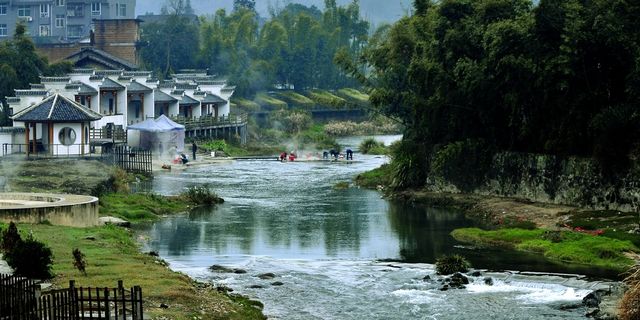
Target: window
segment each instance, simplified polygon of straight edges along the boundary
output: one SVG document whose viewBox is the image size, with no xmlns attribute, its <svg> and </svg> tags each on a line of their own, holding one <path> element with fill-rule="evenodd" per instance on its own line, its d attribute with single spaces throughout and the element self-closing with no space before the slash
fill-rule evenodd
<svg viewBox="0 0 640 320">
<path fill-rule="evenodd" d="M 5 3 L 1 3 L 0 6 L 0 15 L 6 15 L 7 13 L 7 4 Z"/>
<path fill-rule="evenodd" d="M 40 25 L 39 28 L 39 36 L 50 36 L 51 34 L 50 29 L 50 25 Z"/>
<path fill-rule="evenodd" d="M 101 14 L 101 3 L 97 2 L 99 3 L 91 3 L 91 15 L 94 16 L 100 16 Z"/>
<path fill-rule="evenodd" d="M 55 23 L 55 27 L 58 28 L 64 28 L 65 26 L 65 15 L 56 15 Z"/>
<path fill-rule="evenodd" d="M 122 4 L 117 4 L 116 9 L 117 7 L 117 14 L 115 15 L 123 17 L 126 16 L 126 4 L 120 3 Z"/>
<path fill-rule="evenodd" d="M 6 37 L 8 32 L 7 25 L 8 24 L 0 24 L 0 37 Z"/>
<path fill-rule="evenodd" d="M 79 38 L 83 36 L 83 25 L 68 25 L 67 32 L 67 37 L 72 38 Z"/>
<path fill-rule="evenodd" d="M 21 17 L 30 17 L 31 15 L 31 7 L 28 5 L 19 5 L 18 8 L 18 16 Z"/>
<path fill-rule="evenodd" d="M 67 16 L 70 17 L 84 17 L 84 8 L 83 4 L 68 4 L 67 7 Z"/>
<path fill-rule="evenodd" d="M 76 139 L 76 134 L 74 130 L 69 127 L 65 127 L 60 130 L 58 138 L 61 144 L 66 145 L 64 146 L 69 146 L 74 144 Z"/>
<path fill-rule="evenodd" d="M 58 6 L 64 6 L 65 4 L 65 0 L 55 0 L 55 5 Z"/>
<path fill-rule="evenodd" d="M 48 18 L 50 15 L 50 8 L 49 4 L 40 4 L 40 17 L 43 18 Z"/>
</svg>

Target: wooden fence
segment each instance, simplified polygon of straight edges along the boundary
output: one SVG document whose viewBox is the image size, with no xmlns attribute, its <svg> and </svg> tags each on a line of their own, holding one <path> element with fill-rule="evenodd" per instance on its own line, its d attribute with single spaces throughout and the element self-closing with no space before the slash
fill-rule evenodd
<svg viewBox="0 0 640 320">
<path fill-rule="evenodd" d="M 1 276 L 2 285 L 0 285 L 0 319 L 30 320 L 34 319 L 47 320 L 82 320 L 86 319 L 123 320 L 143 320 L 143 308 L 142 289 L 138 286 L 128 289 L 124 288 L 122 281 L 118 281 L 118 288 L 75 287 L 74 280 L 70 281 L 69 288 L 49 291 L 40 294 L 37 284 L 33 281 L 11 276 Z"/>
<path fill-rule="evenodd" d="M 137 148 L 133 148 L 125 145 L 116 145 L 108 154 L 103 154 L 103 158 L 122 169 L 129 172 L 148 174 L 152 174 L 152 158 L 153 156 L 151 151 Z"/>
<path fill-rule="evenodd" d="M 37 285 L 35 281 L 20 277 L 0 274 L 0 319 L 23 319 L 28 317 L 37 306 Z"/>
</svg>

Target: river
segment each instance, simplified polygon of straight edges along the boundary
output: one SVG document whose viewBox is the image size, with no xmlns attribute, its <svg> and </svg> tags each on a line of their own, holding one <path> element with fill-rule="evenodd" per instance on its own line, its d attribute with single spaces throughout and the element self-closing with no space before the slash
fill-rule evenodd
<svg viewBox="0 0 640 320">
<path fill-rule="evenodd" d="M 279 162 L 275 161 L 231 161 L 158 175 L 153 182 L 154 193 L 175 194 L 192 185 L 208 185 L 225 199 L 225 203 L 214 208 L 200 208 L 188 214 L 168 217 L 143 229 L 150 237 L 146 249 L 157 251 L 175 270 L 183 272 L 196 279 L 230 287 L 237 292 L 262 301 L 265 305 L 264 313 L 272 319 L 582 319 L 586 310 L 578 304 L 593 289 L 606 287 L 607 283 L 579 276 L 559 274 L 538 274 L 534 272 L 607 274 L 590 268 L 553 265 L 540 256 L 501 251 L 483 251 L 459 244 L 449 234 L 452 229 L 474 225 L 459 212 L 415 206 L 384 200 L 378 192 L 352 186 L 346 190 L 333 188 L 339 182 L 351 182 L 356 174 L 379 166 L 389 160 L 385 157 L 362 155 L 356 151 L 354 163 L 314 161 Z M 432 264 L 439 255 L 457 253 L 467 256 L 483 275 L 469 278 L 471 282 L 465 289 L 442 291 Z M 222 273 L 208 270 L 213 264 L 238 269 L 247 273 Z M 345 146 L 357 147 L 360 137 L 340 141 Z M 274 279 L 259 279 L 258 274 L 273 273 Z M 399 137 L 378 137 L 387 143 Z M 484 284 L 485 277 L 493 278 L 493 285 Z"/>
</svg>

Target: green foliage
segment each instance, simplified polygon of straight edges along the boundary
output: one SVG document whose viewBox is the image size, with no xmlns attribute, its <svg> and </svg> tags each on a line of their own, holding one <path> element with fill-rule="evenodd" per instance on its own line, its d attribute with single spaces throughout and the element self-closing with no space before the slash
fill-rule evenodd
<svg viewBox="0 0 640 320">
<path fill-rule="evenodd" d="M 380 27 L 369 40 L 369 46 L 357 58 L 341 57 L 336 60 L 344 70 L 369 88 L 371 102 L 377 111 L 401 121 L 406 127 L 405 138 L 423 147 L 429 157 L 443 151 L 436 159 L 435 169 L 446 175 L 468 174 L 470 168 L 454 168 L 464 162 L 455 163 L 447 167 L 440 157 L 447 158 L 464 153 L 457 144 L 472 140 L 483 141 L 493 150 L 598 157 L 606 167 L 619 173 L 632 163 L 630 156 L 640 138 L 637 104 L 640 94 L 638 87 L 640 76 L 640 40 L 636 30 L 640 25 L 637 18 L 638 6 L 629 2 L 585 1 L 541 1 L 534 7 L 530 1 L 452 0 L 448 1 L 415 1 L 416 13 L 399 21 L 391 27 Z M 458 183 L 465 189 L 472 187 L 478 180 L 467 183 L 459 176 Z M 409 168 L 428 172 L 433 166 L 413 166 Z"/>
<path fill-rule="evenodd" d="M 224 202 L 224 200 L 211 191 L 208 185 L 202 185 L 200 186 L 194 186 L 190 187 L 185 191 L 181 193 L 181 197 L 182 197 L 192 203 L 199 205 L 212 205 L 222 203 Z"/>
<path fill-rule="evenodd" d="M 315 102 L 305 96 L 300 94 L 293 91 L 281 91 L 276 94 L 280 97 L 293 107 L 309 108 L 314 106 Z"/>
<path fill-rule="evenodd" d="M 625 256 L 625 252 L 640 252 L 639 248 L 629 241 L 623 241 L 603 236 L 596 236 L 586 233 L 563 231 L 557 233 L 539 229 L 532 230 L 512 229 L 501 229 L 493 231 L 488 231 L 473 228 L 469 229 L 457 229 L 452 232 L 452 236 L 459 241 L 481 245 L 510 247 L 519 250 L 543 253 L 545 257 L 554 260 L 572 263 L 593 265 L 623 270 L 633 262 Z"/>
<path fill-rule="evenodd" d="M 225 140 L 211 140 L 213 141 L 209 141 L 202 144 L 201 145 L 203 148 L 212 151 L 222 151 L 228 154 L 229 145 L 227 144 Z"/>
<path fill-rule="evenodd" d="M 346 106 L 346 100 L 331 93 L 325 90 L 319 90 L 315 89 L 317 90 L 312 90 L 307 92 L 308 97 L 312 100 L 319 105 L 327 107 L 338 108 Z"/>
<path fill-rule="evenodd" d="M 373 138 L 368 138 L 364 140 L 363 140 L 359 147 L 359 151 L 364 154 L 383 155 L 387 153 L 387 150 L 384 144 L 384 143 L 377 141 Z"/>
<path fill-rule="evenodd" d="M 2 237 L 0 244 L 0 247 L 5 254 L 12 251 L 22 239 L 18 232 L 16 224 L 12 220 L 5 231 L 3 229 L 1 233 Z"/>
<path fill-rule="evenodd" d="M 72 252 L 73 258 L 73 263 L 74 267 L 84 275 L 86 276 L 87 275 L 86 270 L 86 265 L 87 265 L 85 256 L 78 248 L 74 248 Z"/>
<path fill-rule="evenodd" d="M 439 177 L 443 177 L 448 181 L 452 182 L 463 191 L 469 191 L 478 186 L 483 180 L 490 166 L 492 154 L 488 145 L 481 140 L 467 140 L 450 143 L 441 148 L 436 148 L 431 161 L 431 174 Z"/>
<path fill-rule="evenodd" d="M 51 249 L 41 242 L 34 240 L 30 235 L 27 239 L 19 241 L 11 251 L 5 253 L 5 259 L 8 265 L 14 269 L 14 274 L 16 275 L 34 279 L 49 279 L 53 277 L 51 272 L 52 260 L 52 253 Z"/>
<path fill-rule="evenodd" d="M 299 110 L 279 110 L 273 112 L 269 115 L 269 119 L 272 124 L 274 128 L 280 129 L 288 133 L 299 133 L 310 128 L 312 123 L 311 115 L 310 112 Z"/>
<path fill-rule="evenodd" d="M 392 160 L 391 164 L 393 172 L 393 180 L 390 186 L 395 189 L 403 189 L 419 187 L 425 183 L 426 177 L 426 169 L 428 165 L 425 146 L 419 142 L 406 139 L 404 139 L 398 143 L 394 144 L 391 150 Z"/>
<path fill-rule="evenodd" d="M 284 109 L 288 107 L 287 103 L 283 101 L 273 97 L 268 94 L 264 92 L 261 92 L 256 95 L 256 97 L 254 101 L 259 105 L 263 107 L 267 107 L 267 110 L 274 109 Z"/>
<path fill-rule="evenodd" d="M 157 220 L 163 215 L 174 213 L 183 212 L 187 210 L 189 203 L 177 197 L 165 197 L 152 194 L 134 193 L 130 194 L 124 193 L 110 193 L 100 196 L 100 212 L 102 215 L 113 216 L 121 218 L 131 222 L 147 221 L 152 220 Z"/>
<path fill-rule="evenodd" d="M 233 96 L 231 100 L 236 106 L 247 112 L 252 112 L 259 111 L 260 107 L 261 106 L 257 103 L 253 101 L 238 97 Z"/>
<path fill-rule="evenodd" d="M 112 193 L 127 193 L 130 191 L 129 184 L 133 179 L 134 177 L 130 175 L 125 171 L 121 169 L 116 169 L 107 180 L 102 182 L 94 187 L 91 191 L 91 195 L 99 197 L 105 194 Z"/>
<path fill-rule="evenodd" d="M 343 88 L 338 90 L 338 95 L 343 98 L 353 103 L 360 105 L 368 105 L 369 101 L 369 95 L 366 94 L 356 89 L 350 88 Z"/>
<path fill-rule="evenodd" d="M 356 176 L 355 181 L 357 185 L 367 188 L 376 188 L 379 186 L 384 186 L 382 187 L 390 186 L 393 178 L 393 174 L 392 167 L 388 164 L 383 164 L 381 167 L 362 173 Z"/>
<path fill-rule="evenodd" d="M 453 254 L 455 255 L 445 255 L 437 258 L 435 263 L 436 269 L 437 274 L 442 275 L 446 275 L 453 274 L 458 272 L 463 273 L 467 272 L 471 266 L 469 262 L 462 256 Z"/>
</svg>

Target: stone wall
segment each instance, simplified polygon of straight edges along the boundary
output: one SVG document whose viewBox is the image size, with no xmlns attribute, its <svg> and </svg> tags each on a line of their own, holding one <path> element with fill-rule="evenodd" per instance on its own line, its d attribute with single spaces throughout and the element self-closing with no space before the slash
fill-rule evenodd
<svg viewBox="0 0 640 320">
<path fill-rule="evenodd" d="M 595 161 L 591 159 L 574 157 L 566 158 L 554 156 L 505 152 L 494 155 L 489 170 L 483 179 L 483 183 L 472 190 L 473 194 L 522 198 L 538 202 L 561 204 L 597 209 L 606 209 L 626 211 L 640 211 L 640 175 L 629 173 L 619 177 L 603 174 Z M 426 184 L 429 191 L 460 193 L 460 188 L 443 178 L 431 176 Z"/>
</svg>

